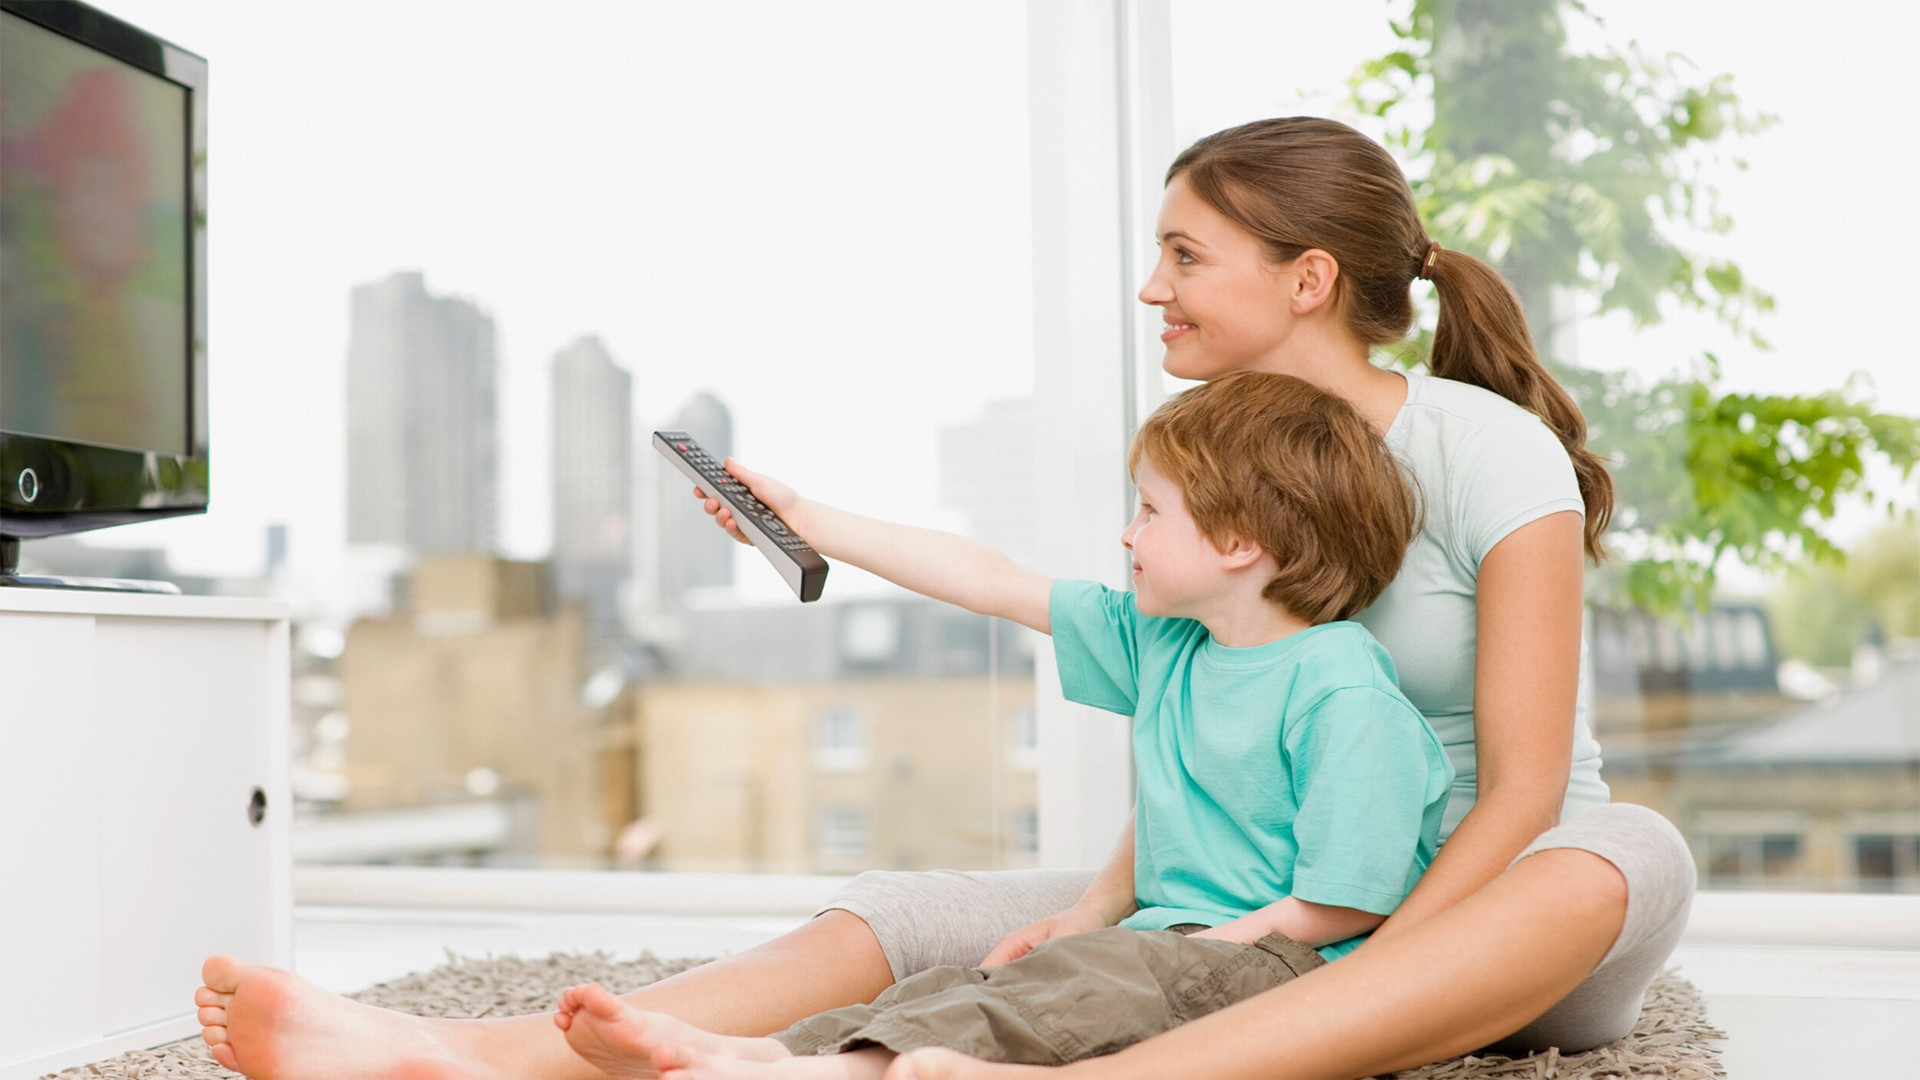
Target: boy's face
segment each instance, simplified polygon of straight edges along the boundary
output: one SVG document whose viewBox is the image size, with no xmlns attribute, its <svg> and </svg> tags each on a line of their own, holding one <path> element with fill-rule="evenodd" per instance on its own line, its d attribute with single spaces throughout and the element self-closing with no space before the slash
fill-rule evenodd
<svg viewBox="0 0 1920 1080">
<path fill-rule="evenodd" d="M 1122 541 L 1132 554 L 1132 579 L 1140 612 L 1151 616 L 1201 618 L 1210 610 L 1210 602 L 1225 595 L 1229 582 L 1224 555 L 1198 529 L 1185 504 L 1181 489 L 1142 457 L 1136 479 L 1140 505 L 1135 518 L 1123 533 Z"/>
</svg>

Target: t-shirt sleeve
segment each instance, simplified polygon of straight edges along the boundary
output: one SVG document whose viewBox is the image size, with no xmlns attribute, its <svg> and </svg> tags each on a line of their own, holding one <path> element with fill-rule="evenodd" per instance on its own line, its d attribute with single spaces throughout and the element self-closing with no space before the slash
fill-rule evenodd
<svg viewBox="0 0 1920 1080">
<path fill-rule="evenodd" d="M 1455 532 L 1468 547 L 1463 553 L 1476 566 L 1495 545 L 1518 528 L 1553 513 L 1571 510 L 1585 513 L 1573 464 L 1557 436 L 1537 417 L 1527 414 L 1499 419 L 1485 426 L 1462 448 L 1449 470 L 1458 488 L 1452 503 L 1462 517 Z"/>
<path fill-rule="evenodd" d="M 1139 647 L 1137 631 L 1141 618 L 1131 593 L 1116 592 L 1091 581 L 1056 580 L 1050 594 L 1051 634 L 1063 695 L 1070 700 L 1130 716 L 1135 711 L 1138 695 Z"/>
<path fill-rule="evenodd" d="M 1420 715 L 1400 698 L 1376 688 L 1361 686 L 1333 691 L 1282 735 L 1299 799 L 1294 829 L 1298 852 L 1291 895 L 1307 901 L 1391 915 L 1432 856 L 1433 838 L 1451 779 L 1444 755 Z"/>
</svg>

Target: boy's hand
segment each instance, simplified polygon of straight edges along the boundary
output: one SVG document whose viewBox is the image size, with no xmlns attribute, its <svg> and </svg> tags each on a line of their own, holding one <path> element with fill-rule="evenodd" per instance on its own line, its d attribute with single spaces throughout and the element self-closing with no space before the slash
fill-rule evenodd
<svg viewBox="0 0 1920 1080">
<path fill-rule="evenodd" d="M 1099 913 L 1086 908 L 1076 907 L 1057 915 L 1026 926 L 1004 937 L 978 966 L 983 967 L 998 966 L 1019 958 L 1047 940 L 1105 928 L 1111 924 Z"/>
<path fill-rule="evenodd" d="M 771 477 L 751 471 L 729 457 L 723 464 L 728 472 L 747 486 L 754 496 L 780 516 L 784 522 L 804 539 L 806 535 L 799 523 L 795 521 L 795 512 L 801 499 L 790 487 Z M 738 542 L 751 545 L 751 540 L 743 534 L 734 518 L 731 505 L 696 486 L 693 494 L 704 500 L 703 509 Z"/>
<path fill-rule="evenodd" d="M 1191 937 L 1221 940 L 1235 943 L 1251 945 L 1273 931 L 1266 920 L 1260 918 L 1261 912 L 1257 911 L 1208 929 L 1192 933 Z"/>
<path fill-rule="evenodd" d="M 1268 934 L 1277 932 L 1310 947 L 1317 948 L 1371 931 L 1385 920 L 1385 916 L 1353 908 L 1320 904 L 1288 896 L 1239 918 L 1191 936 L 1251 945 Z"/>
</svg>

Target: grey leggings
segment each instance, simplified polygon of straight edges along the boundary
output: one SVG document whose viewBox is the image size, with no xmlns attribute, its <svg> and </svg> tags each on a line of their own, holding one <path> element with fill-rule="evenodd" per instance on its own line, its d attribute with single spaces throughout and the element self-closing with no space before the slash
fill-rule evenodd
<svg viewBox="0 0 1920 1080">
<path fill-rule="evenodd" d="M 1694 863 L 1678 831 L 1658 813 L 1632 804 L 1608 804 L 1541 835 L 1514 861 L 1545 849 L 1576 848 L 1597 854 L 1618 868 L 1628 882 L 1629 900 L 1624 926 L 1611 949 L 1587 979 L 1537 1019 L 1497 1044 L 1501 1050 L 1523 1052 L 1554 1047 L 1573 1054 L 1626 1036 L 1637 1019 L 1646 990 L 1677 943 L 1688 919 L 1695 880 Z M 870 872 L 858 876 L 825 907 L 850 911 L 871 926 L 898 981 L 934 966 L 974 966 L 1009 932 L 1065 910 L 1078 900 L 1092 880 L 1094 871 Z"/>
</svg>

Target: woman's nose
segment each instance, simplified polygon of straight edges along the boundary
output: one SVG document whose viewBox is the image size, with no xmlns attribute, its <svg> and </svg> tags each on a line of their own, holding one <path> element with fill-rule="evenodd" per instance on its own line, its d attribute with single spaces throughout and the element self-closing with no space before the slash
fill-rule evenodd
<svg viewBox="0 0 1920 1080">
<path fill-rule="evenodd" d="M 1163 278 L 1160 264 L 1156 263 L 1154 269 L 1137 294 L 1137 298 L 1144 304 L 1156 306 L 1170 302 L 1172 298 L 1172 291 Z"/>
</svg>

